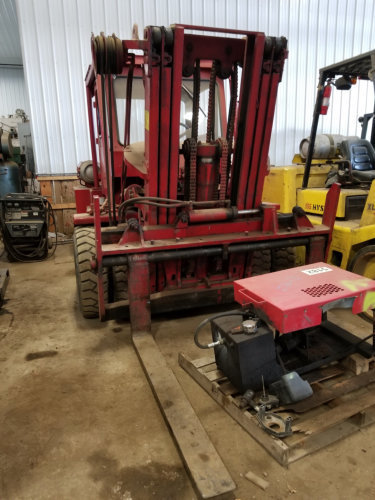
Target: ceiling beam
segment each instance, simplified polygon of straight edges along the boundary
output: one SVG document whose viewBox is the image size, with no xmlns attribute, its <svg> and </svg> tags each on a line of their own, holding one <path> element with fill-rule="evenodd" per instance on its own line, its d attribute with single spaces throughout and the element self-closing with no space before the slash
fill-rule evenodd
<svg viewBox="0 0 375 500">
<path fill-rule="evenodd" d="M 23 69 L 23 64 L 4 64 L 0 62 L 0 68 L 5 69 Z"/>
</svg>

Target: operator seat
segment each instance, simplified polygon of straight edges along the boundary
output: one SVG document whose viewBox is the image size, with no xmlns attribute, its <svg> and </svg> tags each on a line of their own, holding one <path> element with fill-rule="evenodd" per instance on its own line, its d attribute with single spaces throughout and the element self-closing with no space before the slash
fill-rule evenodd
<svg viewBox="0 0 375 500">
<path fill-rule="evenodd" d="M 369 182 L 375 179 L 375 151 L 372 145 L 369 141 L 362 139 L 351 139 L 342 141 L 341 146 L 341 152 L 344 159 L 350 162 L 350 166 L 351 174 L 354 179 L 360 181 L 367 181 Z"/>
</svg>

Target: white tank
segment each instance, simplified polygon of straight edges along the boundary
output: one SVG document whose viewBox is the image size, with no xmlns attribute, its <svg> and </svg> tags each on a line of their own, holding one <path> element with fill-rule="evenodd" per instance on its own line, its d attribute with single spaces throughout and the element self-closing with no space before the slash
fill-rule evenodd
<svg viewBox="0 0 375 500">
<path fill-rule="evenodd" d="M 360 139 L 355 136 L 346 136 L 335 134 L 317 134 L 316 137 L 313 154 L 313 159 L 327 159 L 337 157 L 340 153 L 340 145 L 343 140 L 354 139 Z M 302 140 L 299 148 L 301 157 L 305 159 L 307 156 L 308 149 L 310 142 L 310 137 L 309 137 Z"/>
</svg>

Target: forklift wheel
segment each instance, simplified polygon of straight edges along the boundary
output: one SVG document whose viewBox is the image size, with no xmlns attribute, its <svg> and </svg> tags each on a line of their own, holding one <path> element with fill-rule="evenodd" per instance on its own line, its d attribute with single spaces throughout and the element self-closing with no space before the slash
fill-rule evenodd
<svg viewBox="0 0 375 500">
<path fill-rule="evenodd" d="M 375 279 L 375 245 L 368 245 L 359 250 L 355 255 L 348 267 L 348 270 L 371 279 Z M 368 321 L 372 323 L 373 321 L 373 317 L 372 312 L 368 312 L 364 313 L 360 313 L 359 316 Z"/>
<path fill-rule="evenodd" d="M 271 251 L 271 270 L 272 272 L 281 270 L 288 269 L 295 267 L 296 257 L 294 248 L 290 247 L 291 248 L 286 248 L 276 249 Z"/>
<path fill-rule="evenodd" d="M 91 258 L 96 255 L 94 227 L 79 227 L 74 230 L 73 242 L 75 266 L 79 303 L 82 314 L 85 318 L 97 318 L 99 315 L 98 292 L 97 287 L 97 276 L 91 266 Z M 108 302 L 108 273 L 106 269 L 103 269 L 104 302 Z"/>
<path fill-rule="evenodd" d="M 128 298 L 128 269 L 126 265 L 123 266 L 115 266 L 112 268 L 113 290 L 113 298 L 115 302 L 129 299 Z"/>
<path fill-rule="evenodd" d="M 256 276 L 266 274 L 271 271 L 271 253 L 269 249 L 265 250 L 256 250 L 252 252 L 251 263 L 251 276 Z"/>
</svg>

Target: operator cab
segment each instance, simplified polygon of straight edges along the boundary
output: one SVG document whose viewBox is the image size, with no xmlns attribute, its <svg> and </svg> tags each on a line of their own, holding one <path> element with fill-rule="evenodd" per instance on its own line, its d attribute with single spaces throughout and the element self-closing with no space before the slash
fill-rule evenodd
<svg viewBox="0 0 375 500">
<path fill-rule="evenodd" d="M 128 78 L 126 74 L 116 75 L 113 80 L 113 87 L 116 104 L 115 108 L 117 129 L 116 134 L 118 146 L 124 147 L 124 164 L 127 169 L 140 179 L 144 179 L 147 175 L 147 167 L 145 163 L 145 129 L 148 129 L 148 125 L 145 121 L 145 92 L 143 79 L 136 70 L 137 76 L 132 77 L 129 119 L 130 126 L 129 134 L 124 133 L 126 121 L 127 107 L 126 101 L 127 97 Z M 193 78 L 184 78 L 181 87 L 180 120 L 180 129 L 179 136 L 181 149 L 185 140 L 190 139 L 192 135 L 193 125 L 192 119 L 193 115 L 193 99 L 194 85 Z M 210 79 L 210 65 L 201 60 L 201 80 L 199 100 L 198 125 L 198 141 L 205 142 L 206 134 L 208 118 L 209 87 Z M 221 137 L 226 126 L 224 85 L 221 80 L 216 82 L 214 117 L 214 137 Z M 183 176 L 184 164 L 184 155 L 180 154 L 180 177 Z"/>
</svg>

